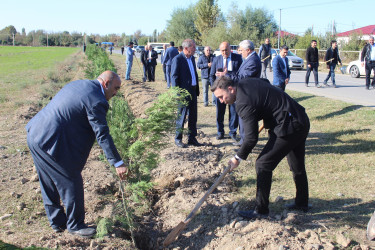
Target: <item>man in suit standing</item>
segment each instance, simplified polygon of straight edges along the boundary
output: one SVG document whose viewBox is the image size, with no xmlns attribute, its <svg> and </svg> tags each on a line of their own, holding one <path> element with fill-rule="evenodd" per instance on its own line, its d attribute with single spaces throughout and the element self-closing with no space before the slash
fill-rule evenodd
<svg viewBox="0 0 375 250">
<path fill-rule="evenodd" d="M 364 47 L 361 54 L 361 67 L 365 67 L 366 79 L 366 89 L 369 90 L 370 88 L 370 79 L 371 71 L 374 71 L 375 74 L 375 50 L 374 37 L 370 35 L 369 41 Z M 375 89 L 375 76 L 371 82 L 371 86 Z"/>
<path fill-rule="evenodd" d="M 156 51 L 154 51 L 152 46 L 150 45 L 149 44 L 149 49 L 147 53 L 147 67 L 148 81 L 151 82 L 155 82 L 155 70 L 157 63 L 156 59 L 158 58 L 158 55 Z"/>
<path fill-rule="evenodd" d="M 210 82 L 209 78 L 212 64 L 212 62 L 215 56 L 211 54 L 212 49 L 208 46 L 207 45 L 204 49 L 204 54 L 199 57 L 197 65 L 198 68 L 201 69 L 201 76 L 203 91 L 203 98 L 204 106 L 207 107 L 208 105 L 209 100 L 208 96 L 209 86 L 211 85 Z M 212 103 L 214 103 L 214 99 L 215 99 L 214 95 L 212 93 Z"/>
<path fill-rule="evenodd" d="M 286 45 L 285 45 L 280 48 L 280 54 L 275 57 L 272 63 L 273 71 L 273 85 L 279 88 L 285 92 L 285 88 L 289 81 L 291 72 L 288 64 L 288 60 L 287 56 L 289 49 Z"/>
<path fill-rule="evenodd" d="M 143 81 L 146 81 L 147 77 L 147 57 L 148 49 L 148 45 L 146 45 L 144 50 L 141 51 L 140 59 L 143 66 Z"/>
<path fill-rule="evenodd" d="M 169 48 L 166 51 L 165 55 L 164 62 L 166 66 L 167 87 L 168 88 L 172 87 L 171 86 L 171 67 L 173 58 L 179 54 L 178 50 L 174 47 L 174 42 L 172 41 L 171 40 Z"/>
<path fill-rule="evenodd" d="M 167 45 L 165 44 L 163 44 L 163 52 L 161 54 L 161 62 L 163 70 L 164 76 L 164 80 L 167 81 L 166 74 L 166 66 L 164 62 L 166 50 L 167 49 Z"/>
<path fill-rule="evenodd" d="M 239 211 L 239 215 L 247 219 L 266 217 L 269 213 L 269 198 L 272 180 L 272 173 L 282 159 L 286 156 L 293 176 L 296 187 L 296 197 L 294 203 L 286 205 L 286 209 L 299 210 L 307 212 L 309 208 L 308 199 L 309 199 L 307 174 L 305 168 L 305 144 L 310 126 L 309 119 L 304 108 L 300 105 L 287 94 L 270 85 L 267 79 L 245 78 L 236 83 L 228 77 L 223 77 L 216 80 L 211 88 L 217 98 L 222 102 L 229 104 L 236 102 L 236 110 L 243 121 L 245 134 L 244 141 L 234 157 L 229 162 L 232 170 L 239 166 L 240 160 L 246 160 L 248 156 L 257 143 L 258 139 L 258 121 L 263 119 L 265 128 L 269 129 L 269 139 L 256 161 L 257 186 L 256 197 L 256 206 L 254 210 L 246 211 Z"/>
<path fill-rule="evenodd" d="M 244 78 L 250 77 L 254 77 L 259 78 L 261 73 L 261 62 L 259 57 L 255 51 L 253 42 L 249 40 L 243 40 L 239 45 L 239 49 L 242 55 L 243 61 L 240 67 L 237 72 L 217 72 L 215 76 L 224 76 L 226 75 L 236 82 Z M 240 134 L 241 138 L 239 142 L 235 142 L 233 145 L 238 146 L 242 145 L 244 137 L 244 132 L 243 127 L 242 120 L 239 116 L 239 120 Z"/>
<path fill-rule="evenodd" d="M 271 48 L 270 39 L 268 38 L 266 38 L 264 44 L 262 44 L 259 50 L 259 56 L 261 60 L 261 78 L 267 78 L 266 71 L 268 65 L 271 59 Z"/>
<path fill-rule="evenodd" d="M 224 74 L 233 75 L 237 73 L 242 63 L 242 60 L 240 55 L 232 53 L 231 52 L 230 44 L 227 42 L 222 42 L 219 47 L 221 55 L 214 58 L 211 68 L 210 77 L 211 86 L 219 74 L 226 75 Z M 225 131 L 224 130 L 224 118 L 226 110 L 227 104 L 216 101 L 216 111 L 217 131 L 217 135 L 216 139 L 220 140 L 224 138 Z M 229 111 L 229 135 L 233 140 L 237 142 L 238 115 L 235 110 L 235 104 L 228 105 Z"/>
<path fill-rule="evenodd" d="M 196 138 L 197 134 L 197 129 L 196 125 L 197 121 L 197 96 L 199 96 L 199 92 L 198 75 L 196 69 L 194 54 L 196 49 L 195 41 L 191 39 L 187 39 L 182 42 L 183 51 L 179 54 L 173 58 L 171 69 L 171 79 L 172 87 L 177 87 L 185 89 L 189 92 L 191 96 L 187 98 L 188 103 L 187 106 L 183 106 L 179 107 L 178 112 L 178 117 L 176 123 L 176 129 L 175 144 L 179 147 L 183 148 L 186 146 L 182 143 L 183 129 L 184 124 L 187 114 L 188 116 L 188 145 L 199 146 L 203 145 L 199 143 Z"/>
<path fill-rule="evenodd" d="M 132 49 L 134 44 L 133 42 L 129 42 L 128 46 L 126 50 L 126 61 L 127 67 L 125 80 L 131 80 L 130 77 L 131 71 L 133 60 L 134 51 Z"/>
<path fill-rule="evenodd" d="M 83 180 L 81 174 L 95 139 L 102 148 L 110 164 L 115 166 L 117 173 L 121 179 L 127 178 L 128 170 L 117 151 L 110 134 L 106 119 L 106 114 L 109 107 L 108 101 L 117 93 L 121 85 L 121 80 L 115 72 L 105 71 L 95 80 L 80 80 L 72 82 L 62 88 L 46 107 L 36 114 L 26 126 L 27 134 L 27 142 L 31 152 L 39 178 L 44 205 L 50 224 L 54 231 L 61 232 L 67 228 L 70 233 L 84 237 L 91 237 L 96 233 L 95 229 L 87 227 L 84 222 L 85 217 Z M 60 197 L 66 209 L 60 203 Z"/>
<path fill-rule="evenodd" d="M 318 52 L 317 46 L 317 42 L 316 40 L 312 40 L 311 43 L 311 47 L 308 48 L 306 52 L 306 56 L 307 68 L 305 79 L 305 86 L 308 87 L 309 79 L 311 71 L 313 71 L 315 82 L 315 86 L 318 88 L 322 87 L 319 85 L 318 78 L 319 57 Z"/>
</svg>

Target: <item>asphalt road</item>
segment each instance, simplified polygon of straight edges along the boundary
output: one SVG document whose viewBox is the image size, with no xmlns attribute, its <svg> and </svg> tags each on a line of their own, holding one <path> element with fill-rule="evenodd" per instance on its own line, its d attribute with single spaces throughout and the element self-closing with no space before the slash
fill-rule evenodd
<svg viewBox="0 0 375 250">
<path fill-rule="evenodd" d="M 327 87 L 323 86 L 323 82 L 327 75 L 327 72 L 319 72 L 318 76 L 319 82 L 322 86 L 321 88 L 316 88 L 313 73 L 310 74 L 310 79 L 308 88 L 305 85 L 305 80 L 306 70 L 292 70 L 291 77 L 290 81 L 286 88 L 287 89 L 301 92 L 308 93 L 315 95 L 322 96 L 355 104 L 370 107 L 375 107 L 375 89 L 365 90 L 365 77 L 353 78 L 349 75 L 345 75 L 340 72 L 336 72 L 336 82 L 337 88 Z M 272 72 L 267 71 L 267 75 L 268 79 L 272 82 Z M 330 86 L 332 84 L 331 79 L 327 82 Z"/>
</svg>

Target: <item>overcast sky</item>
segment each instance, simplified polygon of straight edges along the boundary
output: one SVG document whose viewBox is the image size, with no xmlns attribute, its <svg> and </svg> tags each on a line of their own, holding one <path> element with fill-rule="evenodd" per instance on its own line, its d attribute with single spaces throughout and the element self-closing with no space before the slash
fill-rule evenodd
<svg viewBox="0 0 375 250">
<path fill-rule="evenodd" d="M 24 27 L 28 31 L 40 29 L 50 32 L 73 31 L 105 35 L 112 33 L 119 34 L 123 33 L 132 34 L 139 29 L 146 35 L 152 34 L 155 28 L 159 33 L 164 29 L 174 9 L 187 7 L 191 4 L 195 4 L 198 0 L 140 0 L 136 1 L 118 0 L 101 1 L 97 0 L 66 0 L 62 1 L 40 0 L 28 0 L 8 1 L 2 0 L 0 11 L 0 29 L 13 24 L 19 33 Z M 237 0 L 236 3 L 240 9 L 250 6 L 254 8 L 263 8 L 273 14 L 275 21 L 279 24 L 280 12 L 281 7 L 281 29 L 296 34 L 302 34 L 308 27 L 313 27 L 315 33 L 326 33 L 333 21 L 335 21 L 338 33 L 361 27 L 374 24 L 374 2 L 369 0 L 335 0 L 329 1 L 319 0 L 313 1 L 301 0 L 297 1 L 287 0 L 280 1 L 272 0 Z M 233 2 L 226 0 L 218 0 L 218 4 L 225 15 L 233 6 Z"/>
</svg>

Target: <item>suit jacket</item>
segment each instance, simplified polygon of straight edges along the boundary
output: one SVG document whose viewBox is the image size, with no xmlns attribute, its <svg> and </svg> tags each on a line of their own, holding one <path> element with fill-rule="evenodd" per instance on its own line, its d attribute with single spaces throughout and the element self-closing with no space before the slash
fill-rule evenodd
<svg viewBox="0 0 375 250">
<path fill-rule="evenodd" d="M 140 61 L 141 59 L 142 64 L 146 66 L 147 64 L 147 54 L 148 50 L 146 51 L 147 50 L 142 50 L 140 57 Z"/>
<path fill-rule="evenodd" d="M 198 68 L 201 69 L 201 78 L 204 79 L 209 79 L 210 75 L 211 68 L 209 66 L 208 68 L 208 63 L 212 63 L 214 58 L 215 58 L 215 55 L 210 54 L 210 56 L 208 57 L 203 54 L 199 57 L 197 65 Z"/>
<path fill-rule="evenodd" d="M 167 48 L 164 59 L 164 63 L 168 66 L 171 66 L 172 64 L 172 62 L 173 58 L 179 54 L 177 49 L 174 47 L 171 47 Z"/>
<path fill-rule="evenodd" d="M 211 86 L 216 79 L 216 78 L 215 74 L 219 68 L 223 68 L 223 56 L 221 55 L 216 57 L 215 57 L 213 61 L 211 67 L 210 76 L 210 80 Z M 229 76 L 230 77 L 236 74 L 238 71 L 242 63 L 242 59 L 241 55 L 233 53 L 231 53 L 232 68 L 232 72 L 228 72 Z"/>
<path fill-rule="evenodd" d="M 241 66 L 236 74 L 231 73 L 230 77 L 235 81 L 238 81 L 244 78 L 250 77 L 254 77 L 259 78 L 261 74 L 261 61 L 257 53 L 255 51 L 254 53 L 250 55 L 247 59 L 245 59 L 241 65 Z"/>
<path fill-rule="evenodd" d="M 148 50 L 145 54 L 147 55 L 145 55 L 146 57 L 146 61 L 147 65 L 154 66 L 158 65 L 157 64 L 157 60 L 156 60 L 158 57 L 158 55 L 156 51 L 152 49 L 151 54 L 151 62 L 148 60 L 149 56 L 149 52 Z"/>
<path fill-rule="evenodd" d="M 166 51 L 163 50 L 161 54 L 161 64 L 165 65 L 164 64 L 165 55 Z"/>
<path fill-rule="evenodd" d="M 236 98 L 236 111 L 243 121 L 244 133 L 244 141 L 237 154 L 242 159 L 246 159 L 248 155 L 252 150 L 258 141 L 258 121 L 263 120 L 264 122 L 264 127 L 271 130 L 279 137 L 284 137 L 291 134 L 303 131 L 308 131 L 310 126 L 309 119 L 305 111 L 305 109 L 286 93 L 270 84 L 264 84 L 270 82 L 266 79 L 254 78 L 244 78 L 238 82 Z"/>
<path fill-rule="evenodd" d="M 280 55 L 279 55 L 275 57 L 272 63 L 273 71 L 273 85 L 276 85 L 281 86 L 285 85 L 285 79 L 290 78 L 291 71 L 290 70 L 288 63 L 288 59 L 289 58 L 285 57 L 286 63 L 286 67 L 282 60 L 283 60 Z"/>
<path fill-rule="evenodd" d="M 109 133 L 106 116 L 109 105 L 102 91 L 99 81 L 95 80 L 80 80 L 69 83 L 60 90 L 47 106 L 45 107 L 32 118 L 26 126 L 29 140 L 37 145 L 54 159 L 57 164 L 61 167 L 61 171 L 70 175 L 80 174 L 86 162 L 96 137 L 98 143 L 102 148 L 109 162 L 113 165 L 121 160 L 120 156 Z"/>
<path fill-rule="evenodd" d="M 172 87 L 179 87 L 188 90 L 191 94 L 193 90 L 192 85 L 192 79 L 188 63 L 184 53 L 182 52 L 173 58 L 172 62 L 171 71 L 171 79 Z M 191 58 L 194 69 L 196 81 L 196 85 L 195 92 L 196 90 L 196 95 L 199 96 L 199 81 L 197 72 L 196 67 L 195 60 L 194 56 L 191 56 Z"/>
</svg>

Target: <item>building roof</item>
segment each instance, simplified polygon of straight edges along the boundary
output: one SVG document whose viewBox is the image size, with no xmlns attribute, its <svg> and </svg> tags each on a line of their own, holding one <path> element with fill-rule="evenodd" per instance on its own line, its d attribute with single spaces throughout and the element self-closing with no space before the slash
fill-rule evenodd
<svg viewBox="0 0 375 250">
<path fill-rule="evenodd" d="M 280 37 L 288 36 L 292 36 L 293 37 L 297 35 L 290 33 L 286 31 L 281 31 L 280 33 Z M 279 32 L 279 31 L 276 31 L 275 33 L 277 37 Z"/>
<path fill-rule="evenodd" d="M 352 30 L 340 33 L 337 34 L 338 37 L 348 37 L 352 34 L 355 33 L 364 35 L 368 35 L 375 34 L 375 25 L 369 25 L 364 27 Z"/>
</svg>

